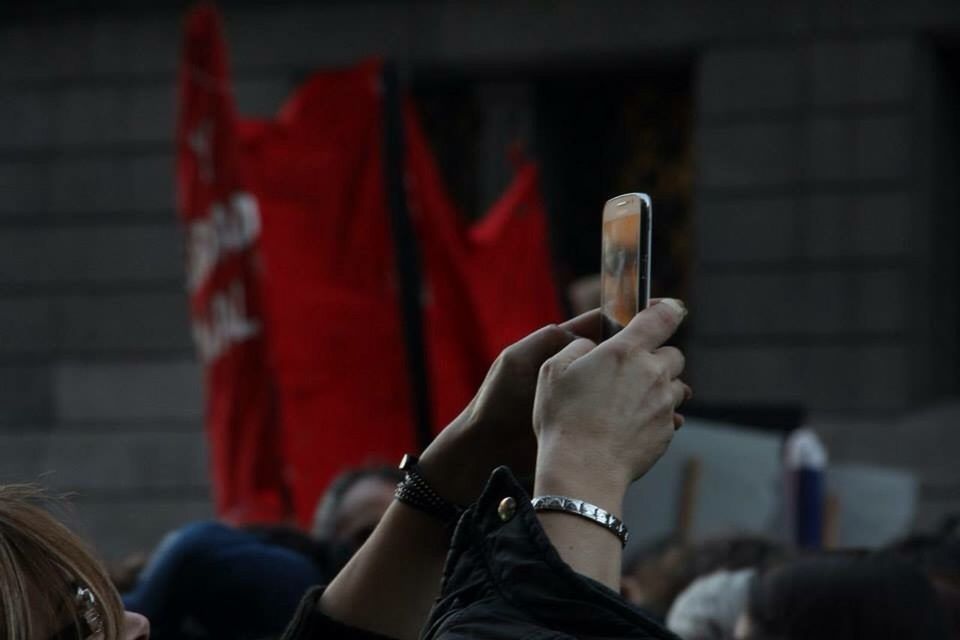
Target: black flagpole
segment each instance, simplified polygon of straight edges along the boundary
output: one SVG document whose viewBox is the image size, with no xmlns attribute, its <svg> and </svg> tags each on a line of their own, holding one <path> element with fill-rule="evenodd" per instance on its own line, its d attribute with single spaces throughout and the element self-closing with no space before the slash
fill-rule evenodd
<svg viewBox="0 0 960 640">
<path fill-rule="evenodd" d="M 394 245 L 399 286 L 401 315 L 410 377 L 415 438 L 421 452 L 432 440 L 430 396 L 423 330 L 423 317 L 421 301 L 421 281 L 417 242 L 409 212 L 405 184 L 405 154 L 402 100 L 397 69 L 394 63 L 384 62 L 382 74 L 383 86 L 384 180 L 388 212 Z"/>
</svg>

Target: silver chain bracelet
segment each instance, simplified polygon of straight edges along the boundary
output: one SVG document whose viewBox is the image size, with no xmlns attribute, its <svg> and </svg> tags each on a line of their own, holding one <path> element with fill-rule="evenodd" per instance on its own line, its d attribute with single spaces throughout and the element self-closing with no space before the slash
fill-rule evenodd
<svg viewBox="0 0 960 640">
<path fill-rule="evenodd" d="M 533 498 L 531 502 L 535 511 L 553 511 L 573 514 L 594 522 L 614 533 L 625 547 L 629 539 L 629 531 L 621 520 L 607 511 L 593 504 L 577 499 L 564 496 L 547 495 Z"/>
</svg>

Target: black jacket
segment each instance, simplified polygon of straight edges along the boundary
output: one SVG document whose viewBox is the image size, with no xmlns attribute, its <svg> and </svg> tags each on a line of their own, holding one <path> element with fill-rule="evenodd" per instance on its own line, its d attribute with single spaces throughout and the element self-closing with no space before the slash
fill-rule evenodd
<svg viewBox="0 0 960 640">
<path fill-rule="evenodd" d="M 505 467 L 495 471 L 480 498 L 462 517 L 454 535 L 445 570 L 441 593 L 422 635 L 426 640 L 486 639 L 567 640 L 571 638 L 617 638 L 677 640 L 676 636 L 603 585 L 575 572 L 562 561 L 545 534 L 525 492 Z M 296 617 L 285 635 L 285 640 L 311 640 L 319 638 L 341 638 L 345 640 L 389 640 L 382 636 L 347 627 L 317 612 L 315 605 L 323 589 L 316 589 L 306 596 Z M 504 523 L 498 515 L 498 506 L 505 497 L 515 497 L 517 504 L 515 515 Z"/>
</svg>

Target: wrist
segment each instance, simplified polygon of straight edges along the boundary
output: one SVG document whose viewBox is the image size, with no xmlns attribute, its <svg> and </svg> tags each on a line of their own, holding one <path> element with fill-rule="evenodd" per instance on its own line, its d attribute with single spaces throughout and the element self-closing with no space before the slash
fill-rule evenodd
<svg viewBox="0 0 960 640">
<path fill-rule="evenodd" d="M 622 521 L 623 498 L 628 485 L 627 474 L 617 473 L 603 456 L 592 456 L 590 451 L 576 449 L 577 455 L 564 455 L 572 450 L 566 445 L 562 451 L 543 446 L 538 453 L 535 481 L 534 496 L 555 495 L 581 500 L 601 508 Z M 569 512 L 557 511 L 538 511 L 537 516 L 549 540 L 560 556 L 574 571 L 598 581 L 616 591 L 619 587 L 622 553 L 622 539 L 606 527 Z M 607 466 L 595 463 L 590 465 L 584 462 L 599 459 Z"/>
<path fill-rule="evenodd" d="M 470 433 L 462 419 L 458 418 L 443 431 L 420 456 L 419 465 L 423 475 L 438 495 L 448 501 L 461 506 L 468 506 L 478 497 L 492 469 L 477 470 L 473 464 L 475 456 L 471 455 Z"/>
<path fill-rule="evenodd" d="M 533 497 L 548 495 L 558 495 L 582 500 L 598 506 L 616 516 L 621 518 L 623 500 L 630 482 L 627 474 L 618 472 L 613 465 L 585 464 L 584 460 L 589 455 L 582 455 L 572 459 L 568 456 L 546 452 L 538 456 Z"/>
</svg>

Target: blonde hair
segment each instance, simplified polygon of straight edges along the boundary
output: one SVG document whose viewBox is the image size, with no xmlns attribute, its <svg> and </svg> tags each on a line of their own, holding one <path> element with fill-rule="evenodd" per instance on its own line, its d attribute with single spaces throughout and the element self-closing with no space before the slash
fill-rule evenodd
<svg viewBox="0 0 960 640">
<path fill-rule="evenodd" d="M 123 617 L 123 605 L 106 572 L 83 541 L 50 513 L 54 502 L 36 487 L 28 485 L 0 485 L 0 640 L 28 640 L 34 636 L 37 619 L 50 621 L 56 629 L 71 624 L 81 624 L 85 612 L 77 597 L 77 588 L 87 588 L 93 597 L 95 611 L 103 628 L 98 637 L 107 640 L 119 639 Z"/>
</svg>

